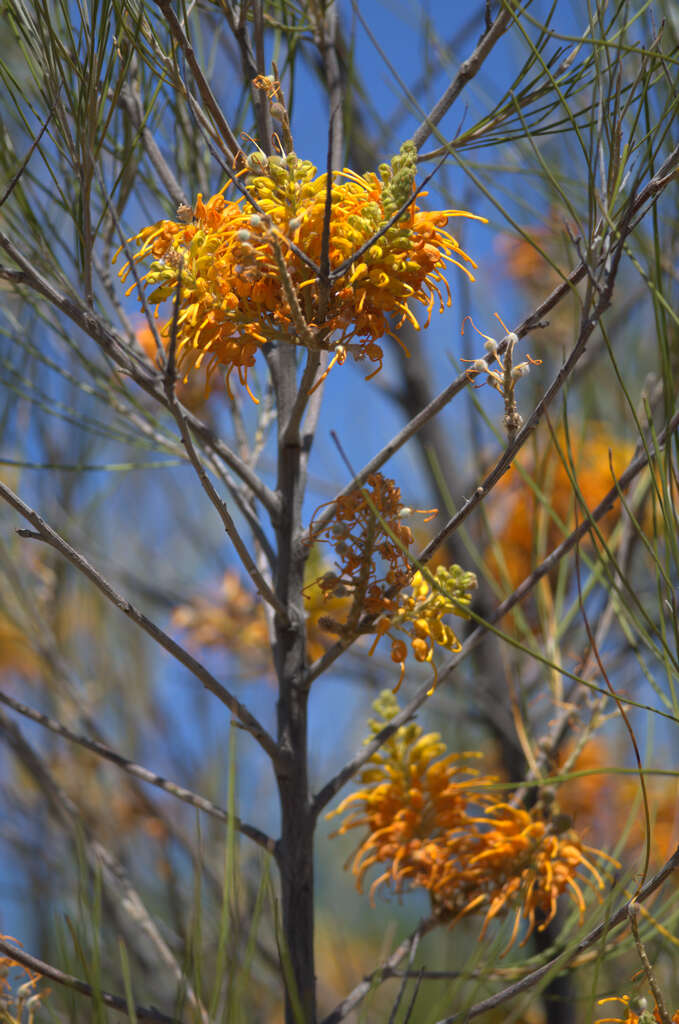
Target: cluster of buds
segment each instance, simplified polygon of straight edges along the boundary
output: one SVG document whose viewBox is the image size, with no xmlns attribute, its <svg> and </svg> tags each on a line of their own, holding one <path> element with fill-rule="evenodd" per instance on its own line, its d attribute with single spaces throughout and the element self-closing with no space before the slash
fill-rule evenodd
<svg viewBox="0 0 679 1024">
<path fill-rule="evenodd" d="M 435 915 L 451 924 L 468 914 L 483 913 L 482 937 L 492 920 L 513 911 L 514 917 L 508 947 L 512 946 L 524 924 L 524 944 L 535 929 L 544 930 L 555 916 L 560 895 L 568 894 L 582 917 L 585 910 L 583 885 L 601 891 L 605 882 L 589 856 L 609 859 L 603 852 L 586 847 L 560 814 L 555 814 L 551 801 L 540 801 L 530 810 L 495 801 L 490 789 L 498 780 L 470 768 L 470 759 L 483 757 L 479 753 L 447 754 L 439 733 L 423 735 L 421 727 L 412 722 L 398 728 L 370 760 L 359 776 L 360 789 L 345 799 L 331 816 L 351 810 L 335 835 L 354 828 L 368 827 L 352 862 L 359 889 L 366 873 L 375 864 L 383 869 L 371 886 L 371 901 L 378 887 L 387 884 L 396 892 L 417 888 L 428 891 Z M 381 718 L 370 723 L 373 735 L 396 716 L 399 709 L 394 695 L 387 690 L 373 705 Z"/>
<path fill-rule="evenodd" d="M 507 328 L 497 313 L 495 315 L 505 331 L 506 346 L 502 355 L 499 354 L 499 345 L 498 341 L 478 330 L 470 316 L 465 317 L 461 328 L 464 334 L 464 324 L 468 319 L 480 336 L 486 339 L 484 346 L 488 356 L 472 360 L 463 360 L 471 363 L 467 372 L 471 379 L 475 379 L 477 375 L 484 374 L 487 383 L 503 397 L 505 410 L 503 421 L 509 440 L 513 440 L 523 422 L 516 403 L 515 391 L 518 381 L 529 373 L 531 365 L 539 365 L 541 361 L 532 359 L 528 354 L 525 361 L 514 365 L 514 350 L 519 341 L 518 336 Z M 491 364 L 494 359 L 497 369 Z"/>
</svg>

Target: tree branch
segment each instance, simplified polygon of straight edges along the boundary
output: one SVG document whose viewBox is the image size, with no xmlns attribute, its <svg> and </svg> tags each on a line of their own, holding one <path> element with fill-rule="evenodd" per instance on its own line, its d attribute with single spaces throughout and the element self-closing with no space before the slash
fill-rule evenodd
<svg viewBox="0 0 679 1024">
<path fill-rule="evenodd" d="M 412 136 L 415 146 L 419 150 L 451 106 L 466 84 L 474 78 L 497 42 L 508 29 L 512 18 L 511 9 L 503 6 L 492 24 L 485 30 L 472 54 L 461 64 L 456 76 L 422 123 Z"/>
</svg>

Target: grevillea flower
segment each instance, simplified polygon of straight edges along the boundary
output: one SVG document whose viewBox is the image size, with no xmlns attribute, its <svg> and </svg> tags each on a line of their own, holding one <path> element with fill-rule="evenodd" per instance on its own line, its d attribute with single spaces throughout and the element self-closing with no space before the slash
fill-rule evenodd
<svg viewBox="0 0 679 1024">
<path fill-rule="evenodd" d="M 556 915 L 558 897 L 566 891 L 578 908 L 582 919 L 585 909 L 582 884 L 603 890 L 604 880 L 585 852 L 602 857 L 602 853 L 585 846 L 573 829 L 559 834 L 551 820 L 543 820 L 540 810 L 527 811 L 504 802 L 484 807 L 483 814 L 474 820 L 479 832 L 470 840 L 469 835 L 451 836 L 451 850 L 459 865 L 467 903 L 460 909 L 454 870 L 452 874 L 452 887 L 440 880 L 436 894 L 438 906 L 453 914 L 465 914 L 474 909 L 486 909 L 481 936 L 492 919 L 514 905 L 514 922 L 509 945 L 514 943 L 522 918 L 528 923 L 523 945 L 537 925 L 539 931 L 544 930 Z M 457 849 L 456 838 L 460 840 L 461 856 Z M 536 911 L 540 916 L 539 924 L 536 919 Z"/>
<path fill-rule="evenodd" d="M 181 283 L 177 338 L 179 363 L 186 372 L 206 360 L 209 374 L 223 366 L 228 378 L 235 367 L 243 384 L 247 386 L 247 372 L 265 342 L 292 343 L 334 352 L 334 361 L 343 362 L 348 351 L 357 361 L 366 358 L 380 369 L 384 352 L 378 340 L 391 333 L 391 319 L 396 316 L 396 329 L 407 319 L 418 329 L 412 302 L 426 306 L 428 320 L 435 305 L 450 304 L 450 294 L 443 270 L 451 262 L 473 279 L 470 268 L 476 265 L 445 227 L 453 216 L 481 218 L 462 210 L 422 211 L 414 197 L 416 151 L 412 143 L 405 143 L 399 155 L 373 173 L 359 175 L 348 169 L 332 173 L 328 253 L 329 273 L 343 269 L 323 285 L 319 276 L 323 250 L 327 176 L 294 154 L 269 157 L 257 152 L 249 158 L 245 181 L 249 198 L 225 199 L 223 191 L 205 201 L 200 194 L 192 211 L 182 209 L 179 221 L 164 220 L 142 230 L 130 240 L 140 246 L 133 262 L 149 265 L 140 280 L 150 302 L 157 305 L 175 296 Z M 359 256 L 354 257 L 410 198 L 414 198 L 401 217 Z M 120 273 L 123 281 L 131 271 L 129 262 Z"/>
<path fill-rule="evenodd" d="M 383 870 L 371 886 L 371 899 L 378 886 L 388 883 L 396 893 L 410 887 L 428 890 L 434 914 L 451 923 L 471 913 L 484 913 L 481 937 L 492 920 L 513 911 L 514 918 L 508 948 L 514 943 L 523 921 L 525 943 L 535 928 L 543 931 L 555 916 L 560 895 L 567 893 L 583 916 L 585 908 L 584 887 L 602 890 L 605 883 L 590 857 L 610 858 L 584 845 L 575 830 L 560 831 L 558 816 L 547 816 L 542 802 L 528 810 L 494 800 L 489 788 L 497 780 L 469 768 L 468 760 L 481 754 L 448 755 L 438 733 L 423 736 L 419 725 L 402 725 L 370 760 L 359 777 L 360 789 L 345 799 L 333 815 L 352 809 L 336 835 L 358 827 L 368 827 L 352 862 L 359 889 L 368 870 L 377 863 Z M 374 705 L 382 720 L 369 723 L 374 734 L 399 711 L 394 695 L 387 690 Z"/>
<path fill-rule="evenodd" d="M 403 678 L 408 650 L 403 635 L 408 639 L 416 661 L 432 663 L 435 644 L 453 652 L 461 647 L 455 632 L 441 619 L 450 613 L 465 618 L 477 577 L 455 565 L 448 568 L 439 565 L 433 575 L 426 570 L 413 573 L 407 553 L 414 536 L 402 517 L 416 513 L 431 518 L 437 510 L 413 510 L 402 505 L 400 490 L 393 481 L 377 473 L 370 475 L 363 488 L 357 488 L 336 500 L 333 518 L 328 525 L 315 532 L 313 520 L 310 529 L 312 539 L 332 544 L 337 555 L 336 569 L 319 578 L 317 582 L 326 599 L 349 596 L 353 602 L 343 622 L 327 614 L 318 622 L 327 629 L 342 635 L 355 635 L 357 630 L 376 634 L 372 651 L 383 636 L 388 635 L 392 643 L 390 658 L 402 668 L 397 690 Z M 373 617 L 368 627 L 359 626 L 360 614 Z"/>
<path fill-rule="evenodd" d="M 584 514 L 575 495 L 572 480 L 550 437 L 543 437 L 532 451 L 526 445 L 513 468 L 499 480 L 495 490 L 496 498 L 490 509 L 490 530 L 500 550 L 488 549 L 489 562 L 497 573 L 507 577 L 514 588 L 530 573 L 537 560 L 555 548 L 575 526 L 575 508 L 581 521 Z M 570 449 L 573 461 L 572 470 L 580 493 L 589 509 L 593 509 L 613 486 L 616 478 L 625 468 L 633 453 L 633 446 L 611 435 L 602 425 L 588 424 L 586 437 L 578 438 L 572 430 L 570 434 Z M 597 524 L 603 535 L 608 536 L 617 520 L 620 510 L 613 509 Z M 556 436 L 560 450 L 565 453 L 568 449 L 564 430 L 559 430 Z"/>
<path fill-rule="evenodd" d="M 368 833 L 359 846 L 353 861 L 353 870 L 357 877 L 357 887 L 361 888 L 365 873 L 376 863 L 386 868 L 373 883 L 370 892 L 372 901 L 375 889 L 388 882 L 397 893 L 407 886 L 429 888 L 438 869 L 448 833 L 461 827 L 469 820 L 467 810 L 477 788 L 496 780 L 482 777 L 469 763 L 483 755 L 475 752 L 445 755 L 446 748 L 438 733 L 423 734 L 422 728 L 414 722 L 400 727 L 370 759 L 359 775 L 360 790 L 347 797 L 328 818 L 352 810 L 334 835 L 367 825 Z M 369 722 L 373 736 L 398 713 L 399 708 L 393 693 L 387 690 L 372 704 L 380 718 Z"/>
</svg>

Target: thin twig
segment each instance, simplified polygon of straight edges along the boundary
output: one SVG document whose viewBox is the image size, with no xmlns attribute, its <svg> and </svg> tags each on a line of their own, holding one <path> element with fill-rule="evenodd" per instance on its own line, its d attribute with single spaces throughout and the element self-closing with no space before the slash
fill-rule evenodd
<svg viewBox="0 0 679 1024">
<path fill-rule="evenodd" d="M 496 44 L 509 27 L 511 20 L 511 9 L 503 5 L 494 22 L 485 30 L 471 55 L 461 64 L 455 77 L 439 100 L 413 135 L 415 146 L 419 150 L 451 106 L 467 83 L 473 79 Z"/>
<path fill-rule="evenodd" d="M 406 938 L 389 957 L 386 961 L 366 976 L 338 1006 L 322 1020 L 320 1024 L 339 1024 L 363 999 L 371 990 L 377 980 L 382 981 L 395 976 L 398 964 L 416 948 L 422 938 L 440 924 L 436 918 L 430 917 L 422 921 L 411 935 Z"/>
<path fill-rule="evenodd" d="M 147 123 L 148 116 L 143 111 L 141 101 L 135 86 L 124 86 L 120 93 L 120 102 L 130 119 L 141 140 L 151 164 L 158 175 L 175 206 L 188 205 L 187 197 L 163 156 Z"/>
<path fill-rule="evenodd" d="M 638 919 L 641 909 L 635 899 L 627 908 L 627 912 L 636 947 L 648 982 L 654 997 L 661 1024 L 672 1024 L 672 1020 L 663 1000 L 662 993 L 656 979 L 645 948 L 640 937 Z"/>
<path fill-rule="evenodd" d="M 54 106 L 52 106 L 47 116 L 38 133 L 34 139 L 19 167 L 8 183 L 4 191 L 0 197 L 0 209 L 9 197 L 20 180 L 32 156 L 49 124 L 54 112 Z"/>
</svg>

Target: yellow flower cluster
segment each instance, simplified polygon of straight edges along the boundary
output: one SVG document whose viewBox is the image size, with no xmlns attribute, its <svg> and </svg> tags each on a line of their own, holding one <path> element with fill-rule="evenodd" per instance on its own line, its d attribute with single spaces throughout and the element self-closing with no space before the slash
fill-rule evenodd
<svg viewBox="0 0 679 1024">
<path fill-rule="evenodd" d="M 482 936 L 490 922 L 513 908 L 514 917 L 509 946 L 514 943 L 523 920 L 526 926 L 524 943 L 536 927 L 542 931 L 555 916 L 559 897 L 566 892 L 582 914 L 586 908 L 582 885 L 602 890 L 605 882 L 587 854 L 605 855 L 584 845 L 574 830 L 559 831 L 557 818 L 547 818 L 541 804 L 529 810 L 494 801 L 488 787 L 498 780 L 467 767 L 469 760 L 482 754 L 449 754 L 437 733 L 422 735 L 422 728 L 413 723 L 401 726 L 370 760 L 359 777 L 362 788 L 345 799 L 332 815 L 352 810 L 335 835 L 366 825 L 368 830 L 354 857 L 353 868 L 360 889 L 367 869 L 379 863 L 384 869 L 371 886 L 371 900 L 377 887 L 388 882 L 397 893 L 407 888 L 423 888 L 429 893 L 434 913 L 451 924 L 466 914 L 484 912 Z M 374 735 L 399 712 L 393 693 L 385 691 L 373 705 L 381 718 L 370 723 Z"/>
<path fill-rule="evenodd" d="M 417 570 L 410 583 L 410 593 L 405 593 L 399 597 L 397 613 L 393 617 L 381 619 L 376 626 L 378 637 L 388 632 L 392 638 L 391 660 L 400 664 L 401 675 L 397 689 L 403 679 L 407 649 L 404 641 L 399 637 L 393 637 L 393 631 L 404 633 L 410 640 L 411 649 L 416 660 L 432 664 L 436 676 L 436 668 L 433 662 L 434 645 L 437 645 L 452 652 L 460 651 L 461 644 L 453 629 L 441 620 L 443 616 L 451 614 L 464 618 L 469 617 L 465 609 L 471 604 L 471 591 L 477 584 L 475 573 L 463 571 L 457 564 L 447 567 L 439 565 L 433 575 L 427 576 Z"/>
<path fill-rule="evenodd" d="M 390 317 L 419 326 L 409 303 L 423 303 L 429 317 L 437 300 L 441 310 L 451 297 L 442 270 L 451 262 L 473 278 L 466 264 L 476 266 L 445 227 L 450 216 L 481 217 L 459 210 L 428 212 L 419 209 L 414 194 L 416 152 L 412 143 L 405 143 L 399 155 L 373 173 L 334 172 L 330 188 L 331 206 L 328 239 L 329 283 L 320 280 L 326 208 L 327 176 L 294 154 L 268 157 L 258 151 L 249 158 L 245 181 L 248 199 L 226 200 L 221 192 L 206 201 L 199 195 L 194 208 L 176 222 L 165 220 L 145 228 L 130 240 L 140 245 L 133 261 L 150 264 L 141 281 L 150 302 L 156 305 L 176 295 L 181 278 L 177 339 L 179 363 L 185 372 L 207 361 L 209 376 L 220 366 L 226 369 L 227 380 L 235 367 L 244 386 L 258 350 L 267 342 L 287 342 L 334 352 L 336 361 L 343 362 L 348 350 L 357 361 L 366 358 L 380 369 L 384 352 L 377 341 L 390 333 Z M 413 200 L 401 216 L 359 256 L 354 257 L 412 196 Z M 129 263 L 120 272 L 124 281 L 130 272 Z M 167 322 L 162 333 L 167 336 L 171 325 Z"/>
</svg>

